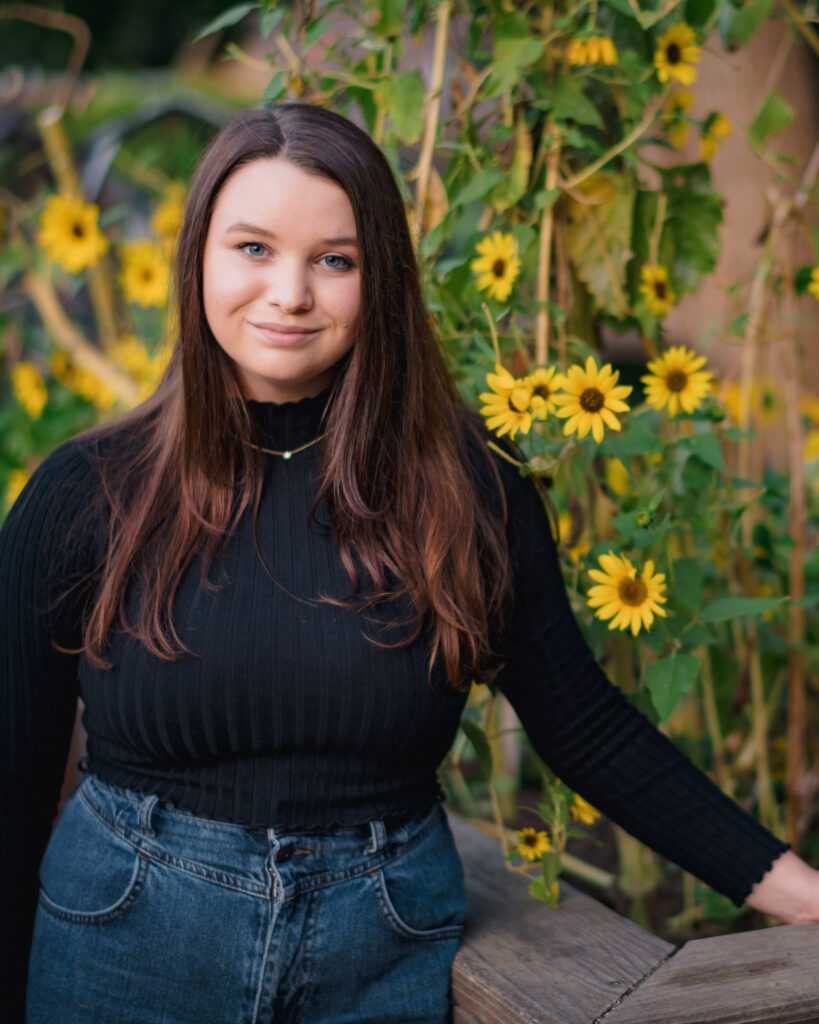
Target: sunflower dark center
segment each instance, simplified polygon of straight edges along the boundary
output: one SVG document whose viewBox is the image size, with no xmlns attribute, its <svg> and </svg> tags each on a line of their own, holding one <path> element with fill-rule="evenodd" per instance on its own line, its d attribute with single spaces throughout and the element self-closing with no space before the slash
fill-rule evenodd
<svg viewBox="0 0 819 1024">
<path fill-rule="evenodd" d="M 579 402 L 584 411 L 591 413 L 596 413 L 604 406 L 605 400 L 605 396 L 596 388 L 592 387 L 584 390 L 580 396 Z"/>
<path fill-rule="evenodd" d="M 79 239 L 84 238 L 86 233 L 84 225 L 76 221 L 72 226 L 71 231 L 73 236 Z"/>
<path fill-rule="evenodd" d="M 506 271 L 506 262 L 501 259 L 497 259 L 494 263 L 492 268 L 492 272 L 495 276 L 499 278 L 503 277 Z"/>
<path fill-rule="evenodd" d="M 647 596 L 647 588 L 645 582 L 640 578 L 633 579 L 628 577 L 621 580 L 618 586 L 618 596 L 621 602 L 627 606 L 636 607 L 642 605 Z"/>
<path fill-rule="evenodd" d="M 143 282 L 147 283 L 151 281 L 153 277 L 153 271 L 147 267 L 142 270 L 141 275 Z"/>
<path fill-rule="evenodd" d="M 534 835 L 527 835 L 522 838 L 521 843 L 524 846 L 535 847 L 537 844 L 537 837 Z"/>
<path fill-rule="evenodd" d="M 676 370 L 667 374 L 665 381 L 668 390 L 674 392 L 680 392 L 685 390 L 688 380 L 688 376 L 683 370 Z"/>
<path fill-rule="evenodd" d="M 665 282 L 659 280 L 654 282 L 654 289 L 656 297 L 661 300 L 665 300 L 667 296 L 667 288 Z"/>
<path fill-rule="evenodd" d="M 531 392 L 528 388 L 522 387 L 515 387 L 509 396 L 509 406 L 511 411 L 518 413 L 522 413 L 526 412 L 530 405 L 531 399 Z"/>
<path fill-rule="evenodd" d="M 667 46 L 666 53 L 666 59 L 669 64 L 675 64 L 680 62 L 682 57 L 681 49 L 677 43 L 671 43 Z"/>
<path fill-rule="evenodd" d="M 551 391 L 547 384 L 538 384 L 533 390 L 533 396 L 539 397 L 545 401 L 549 399 L 551 395 Z"/>
</svg>

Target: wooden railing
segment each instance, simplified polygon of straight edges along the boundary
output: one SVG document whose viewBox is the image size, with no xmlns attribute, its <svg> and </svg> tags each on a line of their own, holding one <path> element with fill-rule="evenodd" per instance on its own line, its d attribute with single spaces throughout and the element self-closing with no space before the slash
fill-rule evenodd
<svg viewBox="0 0 819 1024">
<path fill-rule="evenodd" d="M 561 906 L 552 912 L 529 896 L 525 879 L 505 869 L 497 842 L 450 814 L 450 821 L 465 868 L 470 915 L 453 971 L 453 991 L 457 1005 L 453 1024 L 707 1024 L 819 1024 L 819 924 L 792 925 L 690 941 L 678 949 L 561 881 Z"/>
</svg>

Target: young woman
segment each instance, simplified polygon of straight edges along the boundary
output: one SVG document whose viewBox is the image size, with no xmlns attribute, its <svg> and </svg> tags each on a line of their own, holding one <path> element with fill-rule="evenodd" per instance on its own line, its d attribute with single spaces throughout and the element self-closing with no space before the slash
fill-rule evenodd
<svg viewBox="0 0 819 1024">
<path fill-rule="evenodd" d="M 340 1022 L 443 1024 L 448 1015 L 450 967 L 466 914 L 460 865 L 441 806 L 436 770 L 455 734 L 469 679 L 495 679 L 512 702 L 538 751 L 570 785 L 637 836 L 720 890 L 790 921 L 819 916 L 819 876 L 724 796 L 635 711 L 598 669 L 571 615 L 548 522 L 535 486 L 490 450 L 480 419 L 465 408 L 448 376 L 426 311 L 400 193 L 378 147 L 347 120 L 319 107 L 286 105 L 241 115 L 220 134 L 202 160 L 190 193 L 178 250 L 179 338 L 157 394 L 134 412 L 63 445 L 42 463 L 5 523 L 0 540 L 0 692 L 5 703 L 0 784 L 3 1001 L 21 1021 L 29 956 L 27 1018 L 30 1024 Z M 86 773 L 50 835 L 78 694 L 83 696 L 88 745 Z"/>
</svg>

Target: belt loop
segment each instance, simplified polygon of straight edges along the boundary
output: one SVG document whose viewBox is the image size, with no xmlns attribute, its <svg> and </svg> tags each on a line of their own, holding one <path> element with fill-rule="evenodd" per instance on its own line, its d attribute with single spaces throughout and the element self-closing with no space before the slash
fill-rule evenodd
<svg viewBox="0 0 819 1024">
<path fill-rule="evenodd" d="M 155 836 L 156 832 L 151 825 L 151 818 L 153 810 L 158 801 L 157 794 L 148 795 L 140 804 L 138 815 L 138 825 L 141 832 L 147 836 Z"/>
<path fill-rule="evenodd" d="M 370 822 L 370 826 L 371 836 L 370 841 L 365 851 L 366 854 L 373 854 L 378 852 L 386 845 L 387 837 L 387 831 L 383 820 L 375 820 Z"/>
</svg>

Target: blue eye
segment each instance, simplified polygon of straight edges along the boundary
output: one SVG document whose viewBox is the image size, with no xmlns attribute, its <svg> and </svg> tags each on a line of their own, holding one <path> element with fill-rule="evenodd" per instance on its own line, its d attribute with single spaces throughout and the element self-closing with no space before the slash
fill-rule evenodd
<svg viewBox="0 0 819 1024">
<path fill-rule="evenodd" d="M 238 245 L 237 249 L 252 257 L 256 257 L 266 254 L 266 249 L 262 243 L 254 242 L 243 242 Z"/>
<path fill-rule="evenodd" d="M 353 268 L 353 263 L 351 259 L 341 254 L 329 254 L 322 258 L 326 261 L 338 261 L 340 262 L 327 263 L 328 267 L 331 269 L 347 270 Z"/>
</svg>

